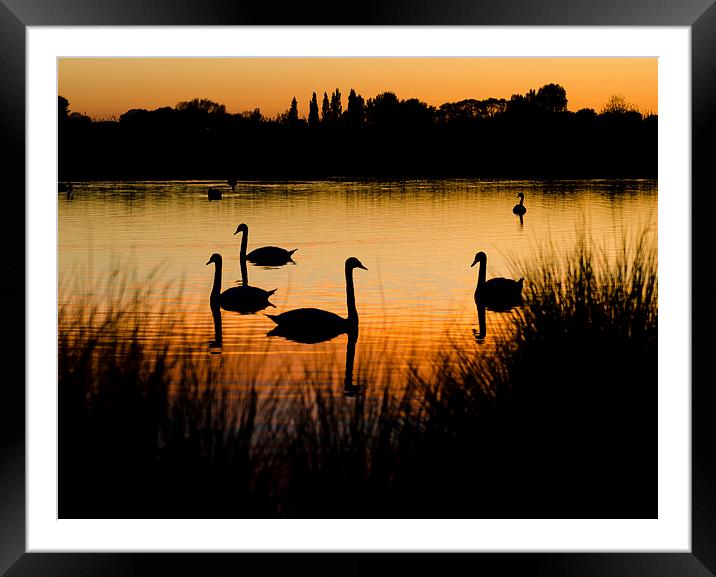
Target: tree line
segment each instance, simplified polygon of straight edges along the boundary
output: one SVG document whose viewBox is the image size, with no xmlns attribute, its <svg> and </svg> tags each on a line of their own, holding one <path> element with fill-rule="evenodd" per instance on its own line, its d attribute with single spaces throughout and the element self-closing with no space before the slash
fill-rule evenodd
<svg viewBox="0 0 716 577">
<path fill-rule="evenodd" d="M 94 120 L 71 109 L 68 100 L 58 96 L 59 166 L 60 180 L 109 179 L 178 179 L 368 177 L 489 177 L 500 178 L 657 177 L 657 115 L 641 113 L 621 96 L 612 96 L 599 112 L 588 108 L 568 112 L 566 90 L 558 84 L 550 84 L 507 98 L 469 99 L 432 106 L 415 98 L 400 99 L 391 91 L 366 99 L 351 88 L 344 108 L 339 88 L 319 99 L 315 91 L 310 98 L 307 117 L 299 116 L 298 101 L 294 96 L 285 112 L 268 119 L 258 108 L 237 114 L 228 113 L 224 105 L 205 99 L 195 99 L 152 110 L 132 109 L 113 120 Z"/>
</svg>

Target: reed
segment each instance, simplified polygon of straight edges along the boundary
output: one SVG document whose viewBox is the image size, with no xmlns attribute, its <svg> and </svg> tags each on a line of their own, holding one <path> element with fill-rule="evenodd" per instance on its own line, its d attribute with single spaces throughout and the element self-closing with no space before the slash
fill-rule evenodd
<svg viewBox="0 0 716 577">
<path fill-rule="evenodd" d="M 571 254 L 551 248 L 519 264 L 526 278 L 524 306 L 513 312 L 513 333 L 496 341 L 494 351 L 447 349 L 429 377 L 414 374 L 407 382 L 393 383 L 377 350 L 360 378 L 369 385 L 363 396 L 344 397 L 341 376 L 319 382 L 308 367 L 293 395 L 254 386 L 251 370 L 238 364 L 214 364 L 174 353 L 168 345 L 149 350 L 142 339 L 141 295 L 122 288 L 104 311 L 83 312 L 76 307 L 60 310 L 58 385 L 59 389 L 60 517 L 652 517 L 656 515 L 657 255 L 643 236 L 614 254 L 599 254 L 585 238 Z M 221 384 L 227 380 L 247 383 L 241 394 L 230 393 Z"/>
</svg>

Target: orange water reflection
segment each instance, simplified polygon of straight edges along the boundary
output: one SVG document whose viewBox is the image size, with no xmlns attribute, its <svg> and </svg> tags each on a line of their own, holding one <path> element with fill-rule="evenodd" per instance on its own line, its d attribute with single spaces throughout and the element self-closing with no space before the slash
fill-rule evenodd
<svg viewBox="0 0 716 577">
<path fill-rule="evenodd" d="M 350 256 L 357 256 L 369 270 L 354 276 L 360 331 L 355 348 L 352 382 L 366 386 L 386 381 L 403 384 L 411 367 L 425 373 L 435 369 L 435 359 L 452 347 L 488 352 L 495 337 L 509 331 L 509 314 L 488 311 L 480 325 L 473 297 L 477 271 L 469 266 L 478 249 L 488 253 L 488 276 L 521 277 L 520 264 L 549 242 L 562 248 L 574 245 L 583 222 L 596 246 L 614 254 L 623 232 L 634 233 L 649 225 L 656 244 L 657 190 L 656 181 L 571 181 L 549 182 L 449 180 L 445 181 L 337 181 L 270 183 L 242 182 L 219 202 L 207 202 L 206 191 L 209 186 L 227 186 L 222 182 L 114 182 L 76 183 L 72 202 L 58 196 L 60 307 L 97 308 L 100 313 L 136 290 L 143 291 L 139 304 L 143 341 L 151 346 L 170 342 L 174 355 L 191 358 L 225 373 L 226 387 L 241 388 L 252 382 L 268 388 L 311 380 L 344 386 L 349 338 L 345 334 L 325 343 L 309 345 L 265 335 L 274 325 L 262 312 L 277 313 L 300 307 L 316 307 L 346 316 L 346 298 L 343 262 Z M 224 261 L 222 291 L 242 278 L 239 261 L 240 235 L 233 234 L 240 221 L 249 224 L 248 250 L 269 244 L 297 250 L 294 264 L 273 268 L 248 265 L 249 284 L 277 292 L 270 298 L 275 307 L 252 315 L 221 311 L 221 347 L 217 346 L 214 319 L 209 303 L 214 270 L 205 264 L 212 253 L 221 253 Z M 518 191 L 523 191 L 528 210 L 522 221 L 512 213 Z M 125 283 L 124 289 L 105 290 L 111 279 Z"/>
</svg>

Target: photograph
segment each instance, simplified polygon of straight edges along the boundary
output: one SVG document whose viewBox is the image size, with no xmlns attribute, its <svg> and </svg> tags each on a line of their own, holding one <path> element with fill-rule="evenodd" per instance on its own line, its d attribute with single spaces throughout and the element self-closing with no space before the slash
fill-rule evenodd
<svg viewBox="0 0 716 577">
<path fill-rule="evenodd" d="M 408 57 L 57 57 L 57 519 L 658 519 L 658 342 L 659 58 L 653 57 Z"/>
</svg>

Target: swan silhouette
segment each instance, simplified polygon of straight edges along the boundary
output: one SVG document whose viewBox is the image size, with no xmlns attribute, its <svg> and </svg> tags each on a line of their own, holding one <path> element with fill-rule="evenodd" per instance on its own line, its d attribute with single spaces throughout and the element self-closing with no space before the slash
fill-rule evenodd
<svg viewBox="0 0 716 577">
<path fill-rule="evenodd" d="M 520 202 L 516 205 L 513 208 L 513 213 L 521 216 L 525 214 L 527 209 L 524 205 L 524 193 L 521 192 L 517 194 L 517 197 L 520 198 Z"/>
<path fill-rule="evenodd" d="M 61 183 L 63 182 L 58 183 L 58 192 L 66 192 L 66 196 L 68 200 L 73 200 L 73 185 L 71 181 L 67 181 L 66 183 Z"/>
<path fill-rule="evenodd" d="M 298 249 L 288 250 L 273 246 L 266 246 L 255 249 L 247 254 L 248 236 L 248 226 L 244 223 L 238 225 L 234 235 L 243 232 L 241 244 L 241 258 L 246 258 L 248 261 L 260 266 L 281 266 L 293 261 L 292 256 Z"/>
<path fill-rule="evenodd" d="M 222 191 L 219 189 L 214 187 L 210 187 L 208 190 L 208 200 L 220 200 L 222 197 Z"/>
<path fill-rule="evenodd" d="M 218 303 L 220 307 L 228 311 L 238 312 L 242 314 L 249 314 L 254 313 L 274 305 L 268 301 L 269 297 L 275 293 L 277 289 L 269 291 L 256 287 L 250 286 L 246 283 L 236 287 L 232 287 L 220 293 L 222 274 L 222 258 L 220 254 L 214 253 L 206 264 L 215 263 L 215 271 L 214 280 L 210 297 L 210 303 Z"/>
<path fill-rule="evenodd" d="M 522 302 L 521 292 L 523 287 L 523 277 L 516 281 L 500 277 L 485 280 L 486 276 L 487 257 L 484 252 L 478 252 L 476 255 L 471 267 L 478 263 L 480 264 L 478 275 L 478 281 L 475 293 L 475 301 L 478 307 L 483 306 L 497 311 L 504 310 L 508 310 Z"/>
<path fill-rule="evenodd" d="M 368 270 L 356 257 L 350 257 L 345 262 L 345 269 L 347 304 L 348 316 L 344 318 L 332 312 L 314 308 L 302 308 L 289 311 L 276 315 L 267 315 L 277 326 L 269 332 L 267 336 L 280 336 L 298 342 L 311 344 L 329 340 L 341 334 L 356 331 L 357 336 L 358 316 L 355 300 L 353 277 L 353 270 L 357 268 Z"/>
</svg>

